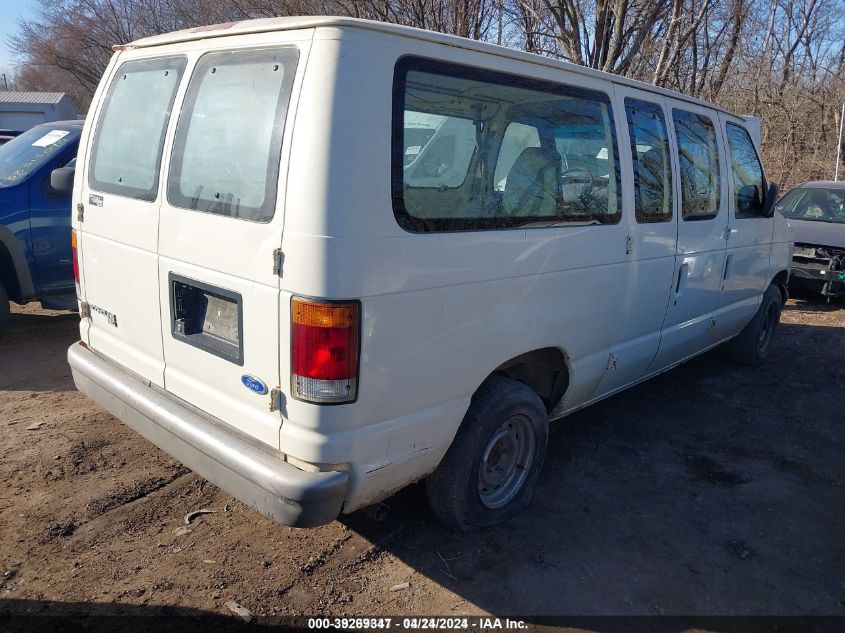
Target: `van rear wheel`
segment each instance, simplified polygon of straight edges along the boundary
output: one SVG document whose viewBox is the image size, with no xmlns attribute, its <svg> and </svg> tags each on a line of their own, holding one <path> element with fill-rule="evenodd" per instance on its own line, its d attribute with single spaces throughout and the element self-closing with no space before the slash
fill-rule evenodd
<svg viewBox="0 0 845 633">
<path fill-rule="evenodd" d="M 0 283 L 0 335 L 2 335 L 8 324 L 10 313 L 10 309 L 9 298 L 4 286 Z"/>
<path fill-rule="evenodd" d="M 743 365 L 756 366 L 766 361 L 770 355 L 772 344 L 781 315 L 783 303 L 783 297 L 779 288 L 774 285 L 770 285 L 766 292 L 755 316 L 742 331 L 730 343 L 731 354 L 735 361 Z"/>
<path fill-rule="evenodd" d="M 529 504 L 545 455 L 548 437 L 548 417 L 544 405 L 535 391 L 523 383 L 503 377 L 491 377 L 476 392 L 453 442 L 439 466 L 426 482 L 427 493 L 433 512 L 442 523 L 451 529 L 464 532 L 501 523 L 521 512 Z"/>
</svg>

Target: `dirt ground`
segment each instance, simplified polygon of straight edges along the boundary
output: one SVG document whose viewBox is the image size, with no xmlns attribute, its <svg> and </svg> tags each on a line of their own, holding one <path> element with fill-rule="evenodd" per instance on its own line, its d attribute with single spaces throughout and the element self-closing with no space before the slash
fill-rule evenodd
<svg viewBox="0 0 845 633">
<path fill-rule="evenodd" d="M 546 464 L 530 511 L 506 526 L 469 535 L 453 535 L 435 524 L 419 484 L 390 499 L 391 513 L 382 523 L 359 513 L 314 530 L 296 530 L 276 525 L 182 467 L 74 390 L 65 350 L 77 337 L 77 316 L 41 310 L 37 305 L 14 308 L 11 327 L 0 342 L 0 601 L 37 610 L 68 604 L 95 614 L 110 605 L 141 611 L 163 605 L 198 613 L 231 615 L 225 604 L 232 599 L 257 615 L 306 614 L 845 614 L 845 306 L 790 300 L 785 310 L 773 360 L 759 369 L 738 368 L 720 349 L 554 425 Z M 201 508 L 215 510 L 184 525 L 185 514 Z"/>
</svg>

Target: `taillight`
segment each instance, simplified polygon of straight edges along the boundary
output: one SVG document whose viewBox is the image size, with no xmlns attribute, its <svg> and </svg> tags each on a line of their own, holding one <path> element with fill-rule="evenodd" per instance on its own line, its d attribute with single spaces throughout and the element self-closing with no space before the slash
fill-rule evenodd
<svg viewBox="0 0 845 633">
<path fill-rule="evenodd" d="M 292 365 L 291 387 L 293 398 L 316 403 L 340 403 L 354 401 L 356 397 L 359 361 L 360 304 L 356 302 L 332 302 L 293 298 L 291 304 L 291 325 Z"/>
<path fill-rule="evenodd" d="M 75 283 L 77 297 L 80 297 L 80 281 L 78 257 L 77 240 L 77 234 L 75 230 L 71 230 L 72 259 L 73 275 Z"/>
</svg>

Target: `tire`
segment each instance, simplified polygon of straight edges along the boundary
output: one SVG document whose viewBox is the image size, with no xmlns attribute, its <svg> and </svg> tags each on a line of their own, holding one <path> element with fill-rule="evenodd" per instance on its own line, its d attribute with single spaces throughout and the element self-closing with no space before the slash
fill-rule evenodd
<svg viewBox="0 0 845 633">
<path fill-rule="evenodd" d="M 758 366 L 767 360 L 771 352 L 772 344 L 780 318 L 783 304 L 783 297 L 779 288 L 771 284 L 766 291 L 757 313 L 744 329 L 731 341 L 730 346 L 731 355 L 736 362 L 749 366 Z"/>
<path fill-rule="evenodd" d="M 427 493 L 432 510 L 441 523 L 452 530 L 464 532 L 492 526 L 506 521 L 523 511 L 530 501 L 546 452 L 549 422 L 545 407 L 535 391 L 521 382 L 503 377 L 490 377 L 477 391 L 450 447 L 437 469 L 426 481 Z"/>
<path fill-rule="evenodd" d="M 2 284 L 0 284 L 0 335 L 1 337 L 8 324 L 10 312 L 10 307 L 8 294 Z"/>
</svg>

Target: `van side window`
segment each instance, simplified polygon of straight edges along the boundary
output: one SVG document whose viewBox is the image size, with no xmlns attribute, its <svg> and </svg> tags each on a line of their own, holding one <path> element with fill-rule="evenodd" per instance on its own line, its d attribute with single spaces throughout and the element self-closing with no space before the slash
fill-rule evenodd
<svg viewBox="0 0 845 633">
<path fill-rule="evenodd" d="M 715 218 L 718 214 L 720 202 L 720 181 L 718 148 L 715 128 L 710 118 L 703 115 L 675 109 L 672 114 L 677 140 L 680 169 L 682 205 L 682 219 L 687 220 L 705 220 Z"/>
<path fill-rule="evenodd" d="M 184 56 L 125 62 L 117 69 L 106 95 L 92 146 L 88 185 L 95 190 L 147 201 L 156 200 L 163 143 L 176 92 L 186 65 Z"/>
<path fill-rule="evenodd" d="M 393 149 L 392 175 L 394 211 L 400 226 L 412 232 L 475 230 L 571 224 L 613 224 L 620 220 L 620 169 L 610 97 L 602 92 L 437 61 L 406 57 L 397 62 L 394 88 Z"/>
<path fill-rule="evenodd" d="M 215 52 L 202 55 L 191 78 L 177 126 L 167 187 L 168 202 L 177 207 L 259 222 L 269 222 L 274 216 L 284 125 L 299 52 L 292 48 Z"/>
<path fill-rule="evenodd" d="M 635 218 L 638 223 L 650 223 L 671 221 L 672 215 L 672 172 L 667 128 L 662 108 L 658 104 L 626 97 L 625 104 L 630 140 L 634 174 L 635 194 Z"/>
<path fill-rule="evenodd" d="M 747 130 L 740 126 L 732 123 L 727 123 L 726 128 L 732 161 L 732 169 L 734 188 L 735 211 L 737 218 L 758 218 L 764 216 L 764 199 L 766 187 L 763 170 L 754 145 Z"/>
</svg>

